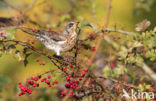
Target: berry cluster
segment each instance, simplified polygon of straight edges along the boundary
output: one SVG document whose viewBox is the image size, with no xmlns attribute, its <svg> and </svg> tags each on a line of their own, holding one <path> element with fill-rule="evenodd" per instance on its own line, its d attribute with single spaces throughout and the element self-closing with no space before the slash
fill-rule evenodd
<svg viewBox="0 0 156 101">
<path fill-rule="evenodd" d="M 51 81 L 51 77 L 49 74 L 47 77 L 43 78 L 40 77 L 42 76 L 32 77 L 30 78 L 32 79 L 27 80 L 27 83 L 34 88 L 39 87 L 39 81 L 40 79 L 41 83 L 45 83 L 50 87 L 55 84 L 58 84 L 58 81 L 56 80 L 52 82 Z M 24 87 L 20 82 L 19 84 L 19 88 L 20 86 L 21 92 L 19 94 L 20 97 L 21 95 L 25 94 L 26 91 L 27 93 L 30 94 L 32 93 L 32 89 L 28 89 L 25 85 Z"/>
<path fill-rule="evenodd" d="M 38 63 L 41 65 L 45 65 L 47 63 L 43 61 L 43 62 Z M 37 57 L 36 62 L 39 62 L 41 60 L 38 58 Z"/>
<path fill-rule="evenodd" d="M 63 92 L 61 92 L 61 97 L 63 97 L 67 95 Z"/>
<path fill-rule="evenodd" d="M 74 79 L 74 76 L 70 74 L 68 74 L 66 78 L 67 82 L 66 84 L 65 82 L 65 86 L 66 90 L 73 90 L 69 93 L 69 97 L 71 98 L 75 97 L 73 98 L 77 98 L 79 97 L 75 94 L 74 93 L 75 91 L 79 91 L 83 92 L 86 90 L 82 89 L 81 91 L 80 86 L 81 80 L 84 78 L 88 70 L 87 68 L 83 68 L 85 69 L 80 69 L 80 77 L 78 79 Z M 51 79 L 52 79 L 50 75 L 47 76 L 43 78 L 41 78 L 41 75 L 36 77 L 31 77 L 31 78 L 27 80 L 27 84 L 34 88 L 39 87 L 39 83 L 44 83 L 48 85 L 50 87 L 53 85 L 58 84 L 58 81 L 56 80 L 52 82 Z M 21 93 L 19 93 L 19 96 L 23 95 L 26 91 L 29 95 L 30 94 L 32 93 L 32 89 L 28 89 L 27 87 L 20 84 Z M 60 95 L 62 97 L 66 96 L 66 94 L 63 90 Z M 36 62 L 39 62 L 40 60 L 41 59 L 36 59 Z M 67 69 L 68 68 L 64 67 L 64 71 L 67 71 Z M 70 63 L 68 67 L 72 67 L 72 63 L 71 65 Z M 91 87 L 90 85 L 89 89 L 93 89 L 92 85 Z"/>
<path fill-rule="evenodd" d="M 27 80 L 27 83 L 33 86 L 34 87 L 39 87 L 39 83 L 37 83 L 37 82 L 39 78 L 40 77 L 31 77 L 31 80 Z"/>
<path fill-rule="evenodd" d="M 79 89 L 78 84 L 80 83 L 77 81 L 74 80 L 70 81 L 67 83 L 65 85 L 66 88 L 77 89 Z"/>
<path fill-rule="evenodd" d="M 32 89 L 28 89 L 27 87 L 22 85 L 22 83 L 19 83 L 19 87 L 21 91 L 19 94 L 19 96 L 26 94 L 26 93 L 31 94 L 32 93 Z"/>
<path fill-rule="evenodd" d="M 8 37 L 7 32 L 3 31 L 0 31 L 0 39 L 2 40 Z"/>
</svg>

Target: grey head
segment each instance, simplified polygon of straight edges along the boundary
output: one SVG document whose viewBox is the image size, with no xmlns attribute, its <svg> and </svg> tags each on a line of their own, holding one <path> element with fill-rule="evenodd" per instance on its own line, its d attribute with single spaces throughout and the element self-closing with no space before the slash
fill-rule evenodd
<svg viewBox="0 0 156 101">
<path fill-rule="evenodd" d="M 75 32 L 77 27 L 78 27 L 79 22 L 71 22 L 67 24 L 63 32 L 65 34 L 69 34 L 74 32 L 74 30 Z"/>
</svg>

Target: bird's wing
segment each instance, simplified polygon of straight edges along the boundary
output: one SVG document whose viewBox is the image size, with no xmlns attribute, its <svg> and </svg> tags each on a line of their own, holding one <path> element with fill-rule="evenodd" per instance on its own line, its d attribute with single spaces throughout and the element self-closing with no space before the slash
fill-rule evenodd
<svg viewBox="0 0 156 101">
<path fill-rule="evenodd" d="M 11 18 L 0 17 L 0 27 L 2 27 L 13 26 L 13 19 Z"/>
<path fill-rule="evenodd" d="M 42 34 L 44 37 L 44 35 L 49 37 L 51 39 L 55 41 L 64 41 L 68 38 L 66 38 L 66 34 L 65 36 L 64 34 L 53 31 L 48 31 L 40 30 L 39 33 L 42 37 Z"/>
</svg>

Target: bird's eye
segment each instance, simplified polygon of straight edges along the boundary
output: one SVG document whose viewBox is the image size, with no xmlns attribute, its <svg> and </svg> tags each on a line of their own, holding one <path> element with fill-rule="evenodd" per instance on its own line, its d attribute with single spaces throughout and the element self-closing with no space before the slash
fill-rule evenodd
<svg viewBox="0 0 156 101">
<path fill-rule="evenodd" d="M 69 27 L 72 27 L 73 25 L 73 23 L 71 23 L 70 22 Z"/>
</svg>

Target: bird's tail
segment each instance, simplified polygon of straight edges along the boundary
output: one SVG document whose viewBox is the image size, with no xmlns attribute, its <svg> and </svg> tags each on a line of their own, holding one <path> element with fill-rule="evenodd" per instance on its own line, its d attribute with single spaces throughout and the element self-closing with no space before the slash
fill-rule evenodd
<svg viewBox="0 0 156 101">
<path fill-rule="evenodd" d="M 36 36 L 38 31 L 35 31 L 34 33 L 33 29 L 25 27 L 16 27 L 19 29 L 24 32 L 33 36 Z"/>
</svg>

